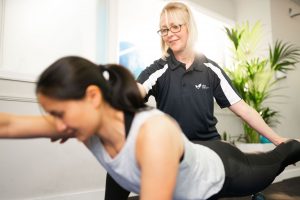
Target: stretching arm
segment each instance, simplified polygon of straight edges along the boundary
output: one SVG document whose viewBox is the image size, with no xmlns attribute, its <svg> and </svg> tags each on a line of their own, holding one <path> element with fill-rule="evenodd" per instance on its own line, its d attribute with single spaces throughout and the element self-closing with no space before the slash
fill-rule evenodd
<svg viewBox="0 0 300 200">
<path fill-rule="evenodd" d="M 271 129 L 265 122 L 258 112 L 242 100 L 238 102 L 229 107 L 229 109 L 242 119 L 250 126 L 260 134 L 269 139 L 273 144 L 278 145 L 283 142 L 287 140 L 287 139 L 280 136 Z"/>
<path fill-rule="evenodd" d="M 0 113 L 0 138 L 34 138 L 43 137 L 55 139 L 64 137 L 65 133 L 60 133 L 55 129 L 54 122 L 54 118 L 48 115 L 49 116 L 22 116 L 5 113 Z"/>
</svg>

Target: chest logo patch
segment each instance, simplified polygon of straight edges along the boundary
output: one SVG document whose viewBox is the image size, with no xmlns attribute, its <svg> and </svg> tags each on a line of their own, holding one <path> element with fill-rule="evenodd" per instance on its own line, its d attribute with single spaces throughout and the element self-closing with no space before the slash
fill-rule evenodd
<svg viewBox="0 0 300 200">
<path fill-rule="evenodd" d="M 195 85 L 195 88 L 199 90 L 199 89 L 203 89 L 204 90 L 209 89 L 209 87 L 207 85 L 199 83 L 198 85 Z"/>
</svg>

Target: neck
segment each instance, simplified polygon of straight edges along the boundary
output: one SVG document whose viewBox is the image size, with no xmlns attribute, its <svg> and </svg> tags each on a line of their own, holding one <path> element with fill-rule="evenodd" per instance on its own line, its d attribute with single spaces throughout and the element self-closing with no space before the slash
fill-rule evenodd
<svg viewBox="0 0 300 200">
<path fill-rule="evenodd" d="M 118 153 L 124 145 L 126 137 L 125 130 L 125 122 L 124 115 L 123 111 L 120 111 L 113 108 L 109 105 L 105 105 L 102 112 L 100 114 L 101 122 L 99 126 L 99 130 L 97 134 L 104 146 L 106 150 L 110 155 L 112 157 L 113 157 L 118 154 Z"/>
<path fill-rule="evenodd" d="M 174 55 L 176 59 L 177 60 L 185 64 L 186 65 L 186 69 L 188 69 L 192 64 L 194 60 L 195 56 L 195 55 L 194 51 L 190 50 L 188 50 L 178 53 L 174 53 Z"/>
</svg>

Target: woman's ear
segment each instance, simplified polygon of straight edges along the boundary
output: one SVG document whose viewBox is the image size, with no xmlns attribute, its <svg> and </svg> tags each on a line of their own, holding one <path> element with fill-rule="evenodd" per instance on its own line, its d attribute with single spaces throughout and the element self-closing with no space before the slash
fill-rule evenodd
<svg viewBox="0 0 300 200">
<path fill-rule="evenodd" d="M 94 107 L 98 107 L 99 105 L 103 103 L 102 90 L 101 92 L 100 88 L 94 85 L 91 85 L 87 87 L 85 97 L 86 101 L 87 101 L 93 104 Z"/>
</svg>

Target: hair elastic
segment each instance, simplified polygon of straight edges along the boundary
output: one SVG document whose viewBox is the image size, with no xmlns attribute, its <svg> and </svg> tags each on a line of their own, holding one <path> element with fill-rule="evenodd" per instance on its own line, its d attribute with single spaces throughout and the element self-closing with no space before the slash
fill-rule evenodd
<svg viewBox="0 0 300 200">
<path fill-rule="evenodd" d="M 106 70 L 105 69 L 102 73 L 102 74 L 104 78 L 104 79 L 108 81 L 110 76 L 108 71 Z"/>
</svg>

